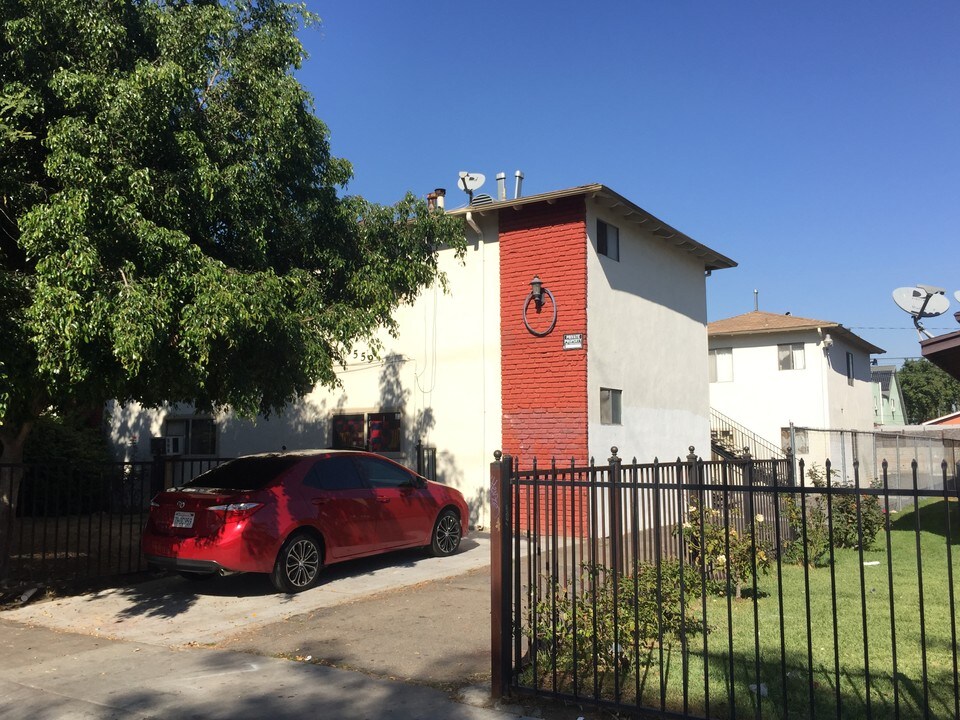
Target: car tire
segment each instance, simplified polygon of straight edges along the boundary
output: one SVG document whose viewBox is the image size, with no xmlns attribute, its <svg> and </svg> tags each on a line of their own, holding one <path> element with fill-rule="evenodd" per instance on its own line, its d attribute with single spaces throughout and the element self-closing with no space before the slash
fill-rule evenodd
<svg viewBox="0 0 960 720">
<path fill-rule="evenodd" d="M 214 577 L 217 573 L 214 571 L 184 571 L 182 570 L 177 573 L 184 579 L 193 582 L 206 580 Z"/>
<path fill-rule="evenodd" d="M 314 586 L 318 580 L 323 566 L 321 545 L 315 536 L 305 532 L 299 532 L 292 535 L 284 544 L 277 556 L 270 578 L 273 585 L 279 592 L 290 593 L 302 592 Z"/>
<path fill-rule="evenodd" d="M 432 534 L 431 551 L 434 556 L 441 557 L 449 556 L 456 552 L 459 547 L 462 535 L 462 531 L 460 519 L 456 511 L 448 508 L 441 512 L 437 519 Z"/>
</svg>

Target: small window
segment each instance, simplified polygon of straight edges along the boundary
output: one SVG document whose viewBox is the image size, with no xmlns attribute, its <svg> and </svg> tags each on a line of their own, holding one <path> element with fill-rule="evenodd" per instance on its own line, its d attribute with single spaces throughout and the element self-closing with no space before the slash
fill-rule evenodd
<svg viewBox="0 0 960 720">
<path fill-rule="evenodd" d="M 614 389 L 601 388 L 600 393 L 600 416 L 601 424 L 614 425 L 621 425 L 622 396 L 622 390 Z"/>
<path fill-rule="evenodd" d="M 852 386 L 854 383 L 854 356 L 852 352 L 846 352 L 846 373 L 848 384 Z"/>
<path fill-rule="evenodd" d="M 717 348 L 709 351 L 710 375 L 709 382 L 729 382 L 733 380 L 732 359 L 732 348 Z"/>
<path fill-rule="evenodd" d="M 365 416 L 361 414 L 345 414 L 341 415 L 334 415 L 332 421 L 332 441 L 331 446 L 335 449 L 365 449 L 364 434 Z"/>
<path fill-rule="evenodd" d="M 407 470 L 388 461 L 367 457 L 360 457 L 358 462 L 370 485 L 375 488 L 408 487 L 414 485 L 414 476 Z"/>
<path fill-rule="evenodd" d="M 191 455 L 200 455 L 215 456 L 217 452 L 217 433 L 216 424 L 212 418 L 184 418 L 166 419 L 164 435 L 169 436 L 179 436 L 184 438 L 183 443 L 184 454 Z"/>
<path fill-rule="evenodd" d="M 333 415 L 331 425 L 332 431 L 331 448 L 336 449 L 366 449 L 373 452 L 388 453 L 398 453 L 402 451 L 402 417 L 400 412 L 371 412 Z"/>
<path fill-rule="evenodd" d="M 606 256 L 614 260 L 619 261 L 619 228 L 597 219 L 597 250 L 598 254 Z"/>
<path fill-rule="evenodd" d="M 778 365 L 780 370 L 800 370 L 805 368 L 804 343 L 794 343 L 792 344 L 782 344 L 778 345 Z"/>
</svg>

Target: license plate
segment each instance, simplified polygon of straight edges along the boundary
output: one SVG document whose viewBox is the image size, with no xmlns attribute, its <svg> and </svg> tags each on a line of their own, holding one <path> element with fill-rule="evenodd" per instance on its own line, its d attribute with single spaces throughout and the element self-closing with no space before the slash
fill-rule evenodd
<svg viewBox="0 0 960 720">
<path fill-rule="evenodd" d="M 179 511 L 174 513 L 172 526 L 176 528 L 193 528 L 195 514 L 192 512 L 181 512 Z"/>
</svg>

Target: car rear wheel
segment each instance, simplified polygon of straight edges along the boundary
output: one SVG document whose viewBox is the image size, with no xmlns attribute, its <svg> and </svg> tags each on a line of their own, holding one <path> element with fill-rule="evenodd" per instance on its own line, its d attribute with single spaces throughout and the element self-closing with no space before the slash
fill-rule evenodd
<svg viewBox="0 0 960 720">
<path fill-rule="evenodd" d="M 432 536 L 431 550 L 434 556 L 448 556 L 456 552 L 460 543 L 462 534 L 460 520 L 455 510 L 447 509 L 441 513 L 436 522 Z"/>
<path fill-rule="evenodd" d="M 277 556 L 271 576 L 271 582 L 278 591 L 289 593 L 301 592 L 314 586 L 318 580 L 322 565 L 322 553 L 320 544 L 316 538 L 307 533 L 299 532 L 290 537 Z"/>
</svg>

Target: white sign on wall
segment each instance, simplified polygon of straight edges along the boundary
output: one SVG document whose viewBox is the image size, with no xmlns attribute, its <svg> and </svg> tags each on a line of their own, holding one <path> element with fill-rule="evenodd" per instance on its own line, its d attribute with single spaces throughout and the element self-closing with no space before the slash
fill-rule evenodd
<svg viewBox="0 0 960 720">
<path fill-rule="evenodd" d="M 565 334 L 563 337 L 563 350 L 583 349 L 583 333 L 575 333 L 571 334 Z"/>
</svg>

